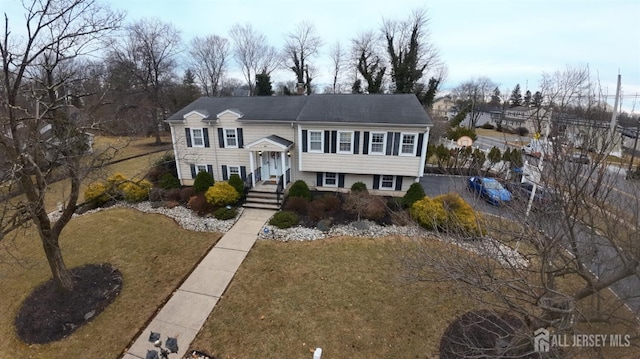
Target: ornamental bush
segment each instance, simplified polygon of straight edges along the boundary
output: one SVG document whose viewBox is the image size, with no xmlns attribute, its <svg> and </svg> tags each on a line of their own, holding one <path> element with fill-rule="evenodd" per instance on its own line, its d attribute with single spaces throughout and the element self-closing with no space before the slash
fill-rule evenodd
<svg viewBox="0 0 640 359">
<path fill-rule="evenodd" d="M 213 206 L 209 203 L 205 197 L 205 194 L 200 193 L 190 198 L 187 204 L 188 208 L 195 212 L 199 215 L 202 216 L 209 213 L 213 210 Z"/>
<path fill-rule="evenodd" d="M 235 218 L 237 214 L 237 209 L 235 208 L 227 209 L 226 207 L 222 207 L 218 209 L 213 213 L 213 214 L 216 219 L 223 220 L 227 220 Z"/>
<path fill-rule="evenodd" d="M 411 214 L 422 227 L 431 230 L 439 230 L 463 236 L 470 236 L 475 237 L 483 234 L 478 222 L 478 219 L 472 207 L 456 193 L 451 192 L 432 198 L 426 197 L 414 203 L 411 208 Z"/>
<path fill-rule="evenodd" d="M 289 190 L 288 196 L 291 197 L 297 197 L 304 198 L 310 200 L 311 198 L 311 193 L 309 188 L 307 184 L 302 180 L 296 180 L 291 186 Z"/>
<path fill-rule="evenodd" d="M 173 175 L 170 173 L 166 173 L 162 175 L 158 181 L 158 187 L 164 189 L 169 189 L 180 188 L 181 185 L 179 180 Z"/>
<path fill-rule="evenodd" d="M 403 203 L 405 207 L 410 207 L 417 201 L 425 197 L 425 193 L 423 188 L 420 183 L 414 182 L 409 188 L 403 197 Z"/>
<path fill-rule="evenodd" d="M 365 219 L 376 221 L 382 220 L 386 214 L 387 210 L 386 203 L 379 197 L 371 195 L 365 192 L 354 192 L 349 193 L 343 205 L 343 209 L 348 213 L 356 217 L 358 221 Z"/>
<path fill-rule="evenodd" d="M 124 200 L 128 202 L 140 202 L 146 200 L 149 196 L 149 192 L 152 187 L 152 182 L 145 180 L 138 182 L 133 182 L 129 181 L 124 183 L 120 186 L 123 196 Z"/>
<path fill-rule="evenodd" d="M 194 184 L 193 186 L 196 193 L 203 193 L 207 191 L 210 187 L 214 185 L 214 179 L 212 175 L 205 171 L 200 171 L 196 176 L 194 180 Z"/>
<path fill-rule="evenodd" d="M 110 200 L 110 196 L 107 192 L 107 185 L 101 182 L 97 182 L 90 184 L 87 188 L 84 193 L 84 197 L 86 201 L 91 202 L 95 206 L 101 206 Z"/>
<path fill-rule="evenodd" d="M 280 211 L 273 216 L 269 222 L 269 224 L 277 227 L 281 229 L 289 228 L 297 224 L 299 220 L 298 216 L 294 212 L 286 211 Z"/>
<path fill-rule="evenodd" d="M 240 195 L 233 186 L 226 182 L 218 182 L 211 186 L 205 193 L 205 197 L 208 203 L 212 204 L 216 206 L 224 206 L 236 203 L 240 197 Z"/>
<path fill-rule="evenodd" d="M 367 192 L 367 187 L 365 183 L 361 182 L 355 182 L 351 187 L 351 191 L 354 192 Z"/>
<path fill-rule="evenodd" d="M 288 197 L 286 201 L 283 206 L 284 210 L 292 211 L 299 214 L 303 216 L 307 214 L 307 212 L 310 201 L 304 198 L 296 197 Z"/>
<path fill-rule="evenodd" d="M 237 192 L 241 195 L 241 198 L 244 194 L 244 189 L 245 185 L 240 176 L 236 174 L 232 174 L 230 177 L 228 182 L 231 186 L 235 188 Z"/>
</svg>

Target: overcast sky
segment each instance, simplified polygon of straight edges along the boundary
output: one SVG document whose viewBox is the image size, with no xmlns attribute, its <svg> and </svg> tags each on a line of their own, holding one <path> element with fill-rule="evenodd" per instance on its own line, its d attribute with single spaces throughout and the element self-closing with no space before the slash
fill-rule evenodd
<svg viewBox="0 0 640 359">
<path fill-rule="evenodd" d="M 406 0 L 267 0 L 109 0 L 110 7 L 126 11 L 128 22 L 144 17 L 155 17 L 174 24 L 181 32 L 186 45 L 192 37 L 215 34 L 227 37 L 231 25 L 249 23 L 266 35 L 273 46 L 281 49 L 285 34 L 293 29 L 296 23 L 305 20 L 313 23 L 325 43 L 321 55 L 313 64 L 318 64 L 320 75 L 313 81 L 322 88 L 331 82 L 328 52 L 331 45 L 337 41 L 348 46 L 352 38 L 361 31 L 380 28 L 383 18 L 406 18 L 413 9 L 425 8 L 430 18 L 430 38 L 440 53 L 441 59 L 448 69 L 448 76 L 443 88 L 448 89 L 464 81 L 481 76 L 488 77 L 505 89 L 520 84 L 522 89 L 536 91 L 542 73 L 563 69 L 569 66 L 588 66 L 593 76 L 598 77 L 604 90 L 613 98 L 618 71 L 622 74 L 623 92 L 623 107 L 628 111 L 632 110 L 638 94 L 634 113 L 640 113 L 640 0 L 545 0 L 531 1 L 509 0 L 446 0 L 428 1 Z M 274 80 L 294 80 L 293 72 L 280 71 L 274 74 Z M 10 11 L 15 6 L 4 6 L 16 0 L 0 0 L 2 11 Z M 241 73 L 236 72 L 234 76 L 242 79 Z"/>
</svg>

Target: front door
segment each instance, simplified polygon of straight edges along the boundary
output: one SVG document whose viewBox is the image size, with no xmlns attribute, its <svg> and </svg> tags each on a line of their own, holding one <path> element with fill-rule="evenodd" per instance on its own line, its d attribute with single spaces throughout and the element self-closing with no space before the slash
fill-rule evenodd
<svg viewBox="0 0 640 359">
<path fill-rule="evenodd" d="M 281 152 L 274 152 L 264 151 L 262 157 L 262 167 L 261 171 L 263 180 L 275 179 L 282 174 L 282 169 L 279 167 L 282 167 L 281 160 Z"/>
</svg>

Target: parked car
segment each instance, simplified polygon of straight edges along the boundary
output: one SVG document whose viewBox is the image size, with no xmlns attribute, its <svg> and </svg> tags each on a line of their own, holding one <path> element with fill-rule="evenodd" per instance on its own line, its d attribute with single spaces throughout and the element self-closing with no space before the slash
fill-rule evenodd
<svg viewBox="0 0 640 359">
<path fill-rule="evenodd" d="M 534 208 L 549 210 L 557 203 L 558 195 L 551 189 L 540 186 L 536 186 L 536 191 L 534 195 L 533 204 Z M 529 182 L 511 182 L 506 185 L 507 189 L 512 193 L 514 199 L 526 202 L 529 202 L 533 189 L 533 183 Z"/>
<path fill-rule="evenodd" d="M 467 184 L 469 190 L 475 192 L 488 202 L 494 205 L 499 205 L 505 202 L 511 201 L 513 195 L 508 190 L 503 187 L 497 179 L 484 177 L 469 177 Z"/>
<path fill-rule="evenodd" d="M 573 153 L 567 157 L 567 161 L 582 164 L 588 164 L 590 163 L 590 159 L 588 155 L 581 153 Z"/>
</svg>

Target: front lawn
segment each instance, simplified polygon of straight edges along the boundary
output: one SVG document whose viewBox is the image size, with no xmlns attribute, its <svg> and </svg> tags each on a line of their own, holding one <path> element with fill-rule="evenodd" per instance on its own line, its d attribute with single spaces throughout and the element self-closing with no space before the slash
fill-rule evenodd
<svg viewBox="0 0 640 359">
<path fill-rule="evenodd" d="M 253 248 L 191 347 L 222 358 L 310 358 L 315 347 L 323 348 L 323 358 L 420 358 L 437 356 L 440 337 L 452 319 L 470 309 L 477 307 L 468 291 L 463 291 L 448 283 L 410 283 L 403 279 L 399 258 L 398 237 L 374 240 L 339 237 L 309 242 L 293 242 L 259 241 Z M 442 249 L 442 243 L 433 240 L 434 251 Z"/>
<path fill-rule="evenodd" d="M 90 263 L 110 263 L 122 272 L 124 280 L 120 294 L 110 306 L 93 320 L 66 338 L 54 343 L 28 346 L 17 338 L 14 326 L 14 319 L 23 301 L 37 285 L 49 279 L 51 275 L 40 242 L 34 231 L 30 230 L 14 238 L 4 238 L 0 244 L 0 273 L 3 289 L 0 293 L 0 337 L 4 338 L 0 351 L 0 357 L 25 358 L 117 358 L 162 304 L 220 237 L 218 233 L 191 232 L 182 229 L 172 220 L 161 215 L 146 214 L 130 209 L 117 208 L 76 218 L 65 229 L 61 237 L 61 246 L 67 264 L 70 268 Z"/>
</svg>

